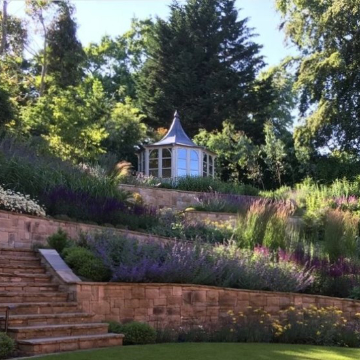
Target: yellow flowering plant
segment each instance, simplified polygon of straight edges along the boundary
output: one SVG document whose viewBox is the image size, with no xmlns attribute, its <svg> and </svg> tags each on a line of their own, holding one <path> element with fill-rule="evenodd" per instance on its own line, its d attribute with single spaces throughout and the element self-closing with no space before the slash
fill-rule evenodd
<svg viewBox="0 0 360 360">
<path fill-rule="evenodd" d="M 312 306 L 302 309 L 293 307 L 289 307 L 277 314 L 271 314 L 260 308 L 256 309 L 249 306 L 246 313 L 230 311 L 228 313 L 228 324 L 234 341 L 249 342 L 269 342 L 288 343 L 344 346 L 349 347 L 360 347 L 360 313 L 356 314 L 352 320 L 348 321 L 344 316 L 343 312 L 335 307 L 320 307 Z"/>
</svg>

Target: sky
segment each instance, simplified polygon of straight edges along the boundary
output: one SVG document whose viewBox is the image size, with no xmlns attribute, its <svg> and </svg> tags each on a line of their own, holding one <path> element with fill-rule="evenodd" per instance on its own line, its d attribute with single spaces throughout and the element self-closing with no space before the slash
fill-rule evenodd
<svg viewBox="0 0 360 360">
<path fill-rule="evenodd" d="M 78 36 L 84 47 L 91 42 L 98 42 L 103 35 L 117 36 L 129 30 L 131 21 L 134 16 L 140 19 L 157 16 L 164 19 L 168 18 L 170 0 L 70 0 L 76 7 L 76 18 L 79 26 L 78 31 Z M 281 19 L 279 14 L 275 10 L 274 0 L 237 0 L 236 5 L 238 9 L 242 9 L 239 13 L 239 18 L 249 17 L 249 25 L 258 36 L 255 41 L 263 46 L 262 52 L 268 65 L 272 66 L 277 64 L 286 56 L 295 54 L 295 48 L 285 44 L 284 34 L 278 28 Z M 9 0 L 8 10 L 11 15 L 24 16 L 24 0 Z M 180 3 L 185 1 L 179 0 Z"/>
</svg>

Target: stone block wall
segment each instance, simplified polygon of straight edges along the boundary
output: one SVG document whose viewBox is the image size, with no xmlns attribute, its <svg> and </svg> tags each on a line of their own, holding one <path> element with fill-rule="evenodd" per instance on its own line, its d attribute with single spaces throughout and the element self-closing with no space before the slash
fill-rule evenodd
<svg viewBox="0 0 360 360">
<path fill-rule="evenodd" d="M 192 211 L 186 211 L 188 212 L 184 212 L 185 218 L 190 224 L 203 223 L 215 223 L 213 222 L 222 223 L 228 223 L 233 226 L 235 225 L 237 218 L 238 214 L 228 213 L 214 212 Z"/>
<path fill-rule="evenodd" d="M 123 184 L 119 186 L 122 189 L 134 193 L 139 193 L 142 197 L 145 204 L 153 206 L 157 208 L 171 208 L 175 210 L 183 210 L 196 204 L 196 197 L 203 193 L 196 192 L 182 191 L 177 190 L 167 189 L 148 187 L 142 187 L 131 185 L 125 185 Z"/>
<path fill-rule="evenodd" d="M 94 313 L 98 321 L 110 320 L 122 322 L 137 321 L 149 323 L 153 326 L 180 325 L 215 324 L 227 317 L 227 313 L 230 309 L 236 312 L 241 311 L 245 313 L 249 311 L 249 305 L 253 308 L 261 308 L 276 316 L 282 310 L 292 306 L 303 308 L 313 305 L 319 307 L 335 306 L 344 312 L 344 316 L 348 319 L 354 318 L 355 314 L 360 312 L 360 301 L 302 294 L 242 290 L 204 286 L 176 284 L 142 284 L 120 283 L 78 283 L 75 290 L 78 303 L 84 311 Z"/>
<path fill-rule="evenodd" d="M 33 244 L 37 243 L 46 244 L 47 238 L 54 233 L 60 228 L 68 233 L 71 238 L 77 239 L 81 232 L 91 232 L 107 230 L 123 235 L 141 242 L 153 241 L 162 242 L 168 242 L 173 240 L 167 238 L 155 236 L 139 232 L 120 229 L 110 228 L 87 224 L 78 223 L 67 221 L 61 221 L 53 219 L 37 217 L 28 215 L 12 213 L 13 212 L 0 211 L 0 248 L 31 248 Z"/>
</svg>

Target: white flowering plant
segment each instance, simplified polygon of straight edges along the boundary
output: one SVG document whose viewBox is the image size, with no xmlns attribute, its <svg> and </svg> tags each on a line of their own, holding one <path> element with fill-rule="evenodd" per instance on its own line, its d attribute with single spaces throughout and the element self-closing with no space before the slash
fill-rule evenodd
<svg viewBox="0 0 360 360">
<path fill-rule="evenodd" d="M 0 185 L 0 210 L 12 211 L 13 212 L 22 213 L 39 216 L 46 216 L 46 213 L 43 207 L 39 205 L 36 201 L 31 199 L 29 195 L 26 195 L 7 189 Z"/>
</svg>

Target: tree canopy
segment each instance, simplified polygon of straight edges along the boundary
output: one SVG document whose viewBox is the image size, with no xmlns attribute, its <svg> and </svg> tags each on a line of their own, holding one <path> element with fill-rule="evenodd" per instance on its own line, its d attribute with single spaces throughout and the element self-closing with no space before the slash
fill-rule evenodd
<svg viewBox="0 0 360 360">
<path fill-rule="evenodd" d="M 305 123 L 295 131 L 295 139 L 301 149 L 308 148 L 309 152 L 324 148 L 331 150 L 343 150 L 353 153 L 360 153 L 360 124 L 358 120 L 360 115 L 360 30 L 359 26 L 360 10 L 360 0 L 335 0 L 327 1 L 301 0 L 277 0 L 276 4 L 283 17 L 283 26 L 288 37 L 298 48 L 301 55 L 298 63 L 295 86 L 300 92 L 300 111 Z"/>
</svg>

